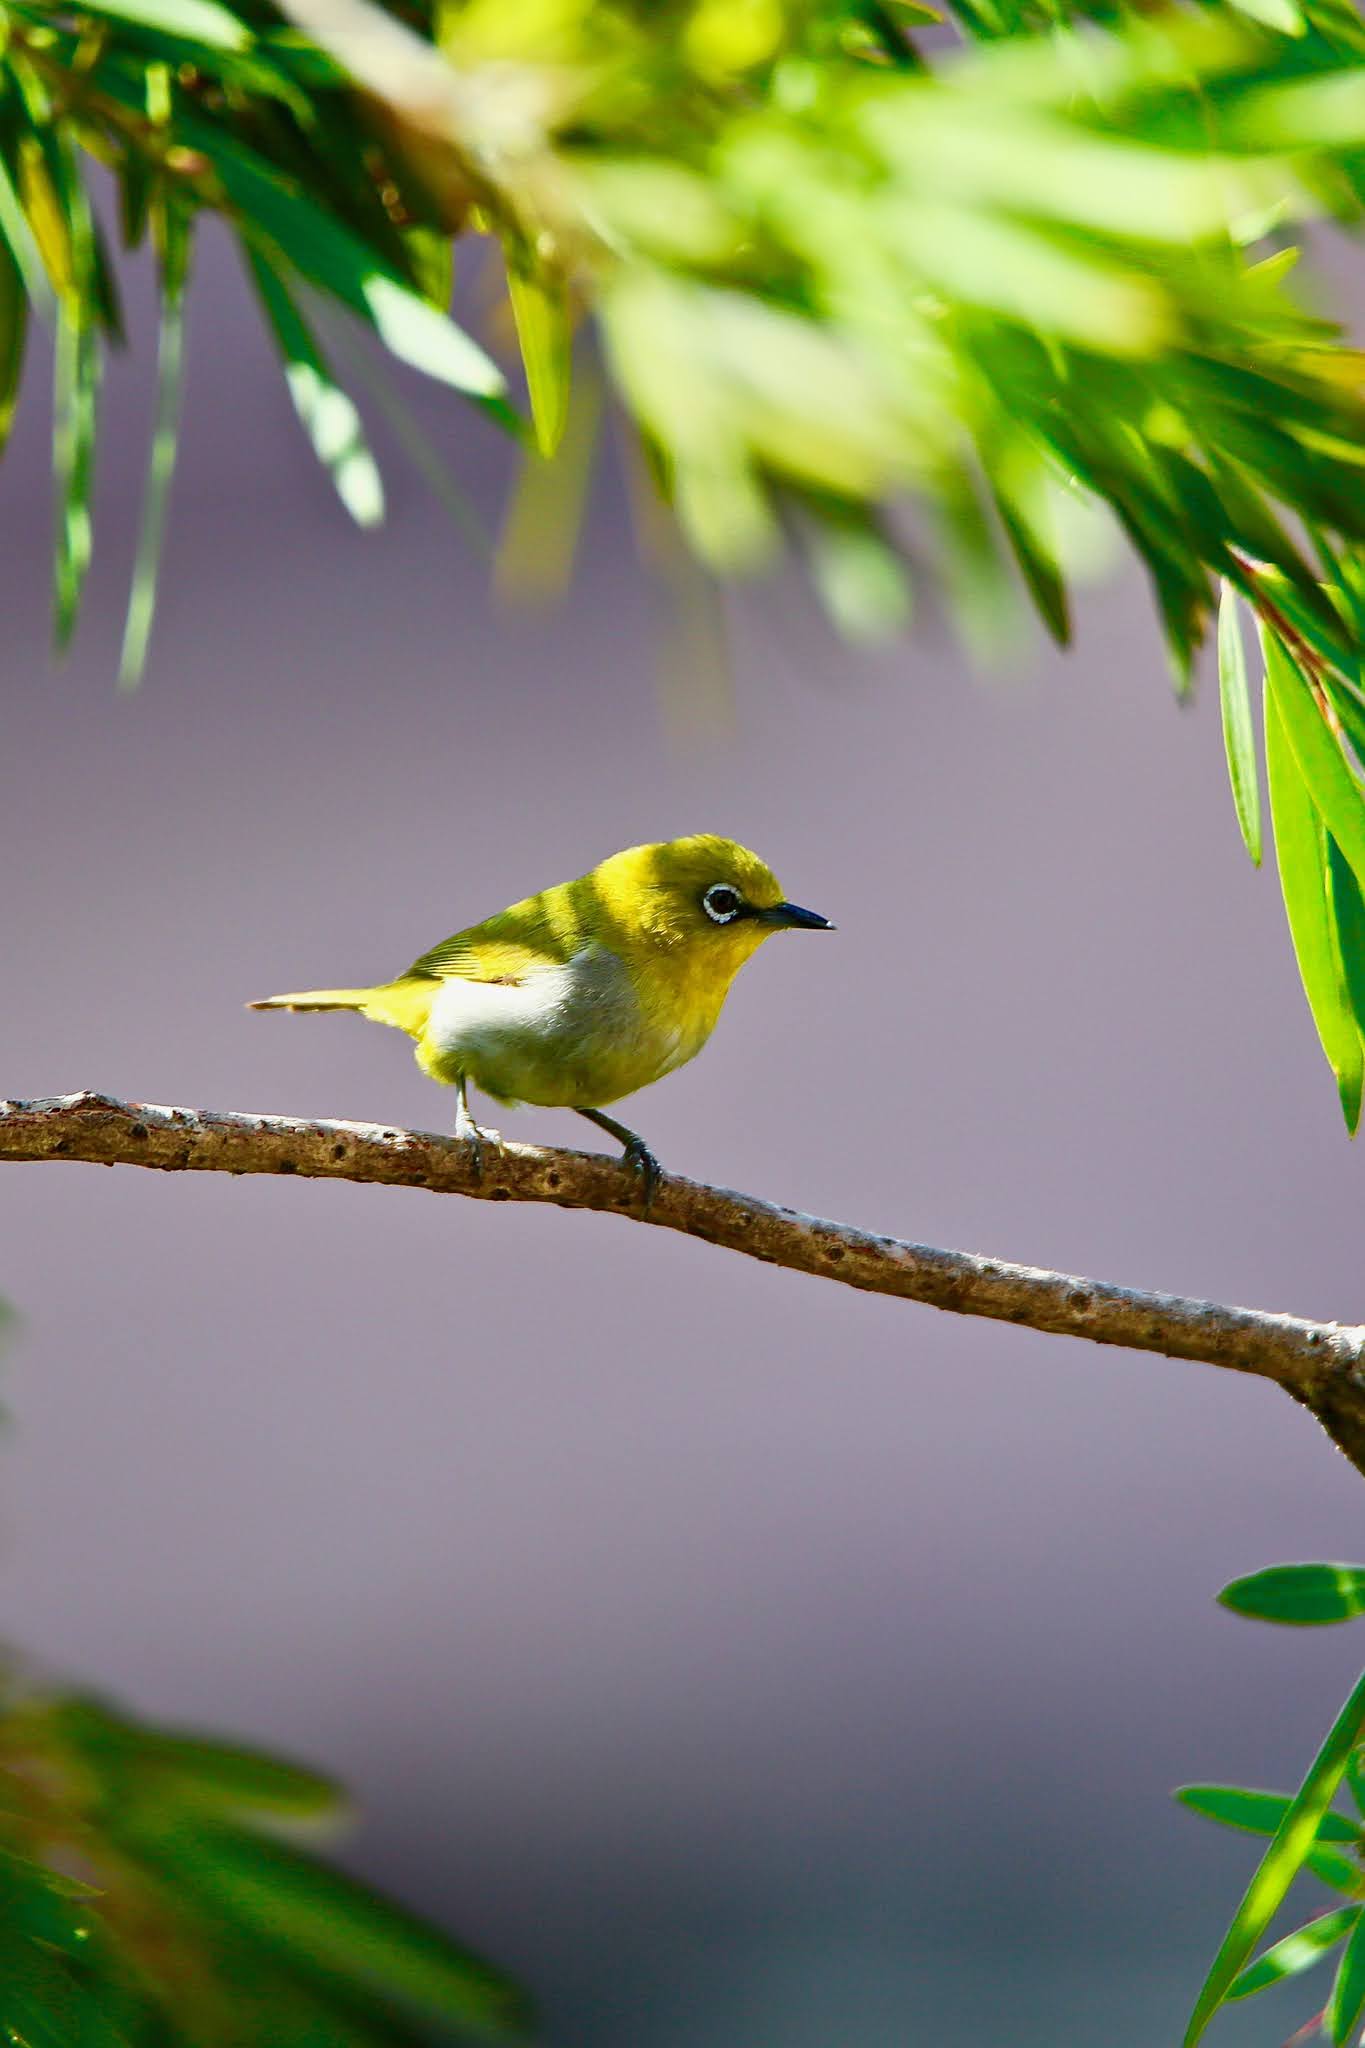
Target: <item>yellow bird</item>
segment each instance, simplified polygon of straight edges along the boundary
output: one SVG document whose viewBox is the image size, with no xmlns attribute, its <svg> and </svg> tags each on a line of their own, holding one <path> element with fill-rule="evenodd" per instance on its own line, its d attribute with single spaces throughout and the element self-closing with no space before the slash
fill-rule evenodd
<svg viewBox="0 0 1365 2048">
<path fill-rule="evenodd" d="M 455 1137 L 471 1143 L 480 1168 L 483 1142 L 496 1143 L 497 1133 L 480 1130 L 469 1113 L 466 1090 L 471 1082 L 498 1101 L 570 1108 L 616 1139 L 643 1176 L 646 1207 L 657 1183 L 658 1164 L 640 1136 L 602 1111 L 607 1105 L 663 1077 L 693 1057 L 709 1039 L 737 970 L 772 932 L 783 928 L 833 929 L 825 918 L 786 901 L 774 874 L 756 855 L 725 837 L 698 835 L 623 850 L 575 881 L 550 888 L 458 933 L 422 956 L 398 979 L 372 987 L 321 989 L 273 996 L 248 1006 L 256 1009 L 349 1010 L 409 1032 L 421 1070 L 457 1090 Z"/>
</svg>

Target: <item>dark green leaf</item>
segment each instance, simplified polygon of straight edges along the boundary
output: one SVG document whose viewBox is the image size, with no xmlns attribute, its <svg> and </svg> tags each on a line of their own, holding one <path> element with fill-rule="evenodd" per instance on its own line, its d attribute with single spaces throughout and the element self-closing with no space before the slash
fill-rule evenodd
<svg viewBox="0 0 1365 2048">
<path fill-rule="evenodd" d="M 1365 2009 L 1365 1938 L 1358 1918 L 1339 1964 L 1325 2016 L 1326 2031 L 1337 2048 L 1341 2048 L 1358 2029 Z"/>
<path fill-rule="evenodd" d="M 1359 1905 L 1335 1909 L 1308 1923 L 1276 1943 L 1242 1972 L 1227 1994 L 1228 2001 L 1248 1997 L 1311 1967 L 1357 1927 L 1363 1910 Z"/>
<path fill-rule="evenodd" d="M 1267 641 L 1267 687 L 1264 704 L 1266 760 L 1277 862 L 1283 898 L 1301 978 L 1322 1046 L 1334 1073 L 1348 1130 L 1353 1134 L 1359 1121 L 1363 1070 L 1361 1037 L 1346 1001 L 1337 949 L 1336 928 L 1326 894 L 1326 838 L 1322 823 L 1285 732 L 1269 676 L 1278 659 L 1278 642 Z"/>
<path fill-rule="evenodd" d="M 265 238 L 264 254 L 269 261 L 273 245 L 303 277 L 335 296 L 373 325 L 392 354 L 428 375 L 485 402 L 505 424 L 516 420 L 502 400 L 506 380 L 488 355 L 444 313 L 436 309 L 347 228 L 317 205 L 307 193 L 278 176 L 263 160 L 207 123 L 185 124 L 214 165 L 252 240 Z"/>
<path fill-rule="evenodd" d="M 1365 1567 L 1331 1563 L 1305 1563 L 1273 1566 L 1229 1583 L 1217 1596 L 1219 1603 L 1242 1615 L 1266 1621 L 1299 1626 L 1343 1622 L 1365 1612 Z"/>
<path fill-rule="evenodd" d="M 1365 1889 L 1365 1874 L 1359 1861 L 1335 1849 L 1317 1846 L 1308 1851 L 1304 1859 L 1304 1869 L 1331 1888 L 1352 1897 L 1358 1898 Z"/>
<path fill-rule="evenodd" d="M 179 1890 L 234 1921 L 260 1941 L 288 1952 L 295 1967 L 319 1970 L 369 1996 L 393 2000 L 498 2040 L 523 2040 L 528 2018 L 521 1994 L 509 1982 L 430 1926 L 328 1867 L 281 1846 L 223 1826 L 172 1827 L 139 1817 L 127 1830 L 127 1839 L 165 1873 Z"/>
<path fill-rule="evenodd" d="M 1365 1720 L 1365 1679 L 1362 1675 L 1346 1701 L 1277 1830 L 1241 1902 L 1198 1997 L 1184 2037 L 1184 2048 L 1194 2048 L 1249 1960 L 1256 1945 L 1285 1898 L 1316 1837 L 1321 1820 L 1330 1807 Z"/>
<path fill-rule="evenodd" d="M 1236 815 L 1246 849 L 1254 865 L 1260 866 L 1262 855 L 1260 790 L 1244 649 L 1238 617 L 1236 590 L 1226 579 L 1222 582 L 1218 629 L 1218 665 L 1223 734 Z"/>
<path fill-rule="evenodd" d="M 1288 1796 L 1240 1787 L 1216 1784 L 1195 1784 L 1178 1788 L 1173 1797 L 1193 1811 L 1222 1825 L 1258 1834 L 1273 1835 L 1282 1822 L 1290 1803 Z M 1345 1817 L 1330 1811 L 1324 1814 L 1317 1832 L 1316 1840 L 1354 1843 L 1360 1839 L 1360 1829 Z"/>
</svg>

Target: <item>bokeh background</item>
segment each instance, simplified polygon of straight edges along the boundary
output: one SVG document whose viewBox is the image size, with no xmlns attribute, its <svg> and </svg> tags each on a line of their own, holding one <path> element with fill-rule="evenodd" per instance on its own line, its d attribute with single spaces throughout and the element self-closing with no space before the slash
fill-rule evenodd
<svg viewBox="0 0 1365 2048">
<path fill-rule="evenodd" d="M 541 2000 L 550 2041 L 585 2048 L 879 2048 L 892 2041 L 1084 2048 L 1173 2042 L 1256 1852 L 1172 1807 L 1169 1788 L 1189 1777 L 1287 1785 L 1306 1762 L 1359 1664 L 1359 1632 L 1280 1633 L 1213 1607 L 1225 1579 L 1279 1558 L 1365 1555 L 1365 1495 L 1310 1419 L 1260 1383 L 863 1297 L 620 1221 L 361 1188 L 56 1166 L 3 1171 L 0 1283 L 27 1318 L 7 1365 L 0 1592 L 4 1634 L 49 1666 L 154 1715 L 256 1737 L 342 1774 L 362 1809 L 349 1858 L 524 1978 Z M 733 610 L 731 709 L 680 736 L 676 671 L 717 694 L 659 581 L 642 572 L 610 465 L 595 484 L 571 597 L 548 613 L 516 611 L 378 426 L 392 508 L 381 537 L 355 534 L 312 463 L 230 257 L 209 232 L 192 305 L 190 400 L 149 681 L 123 700 L 112 687 L 150 405 L 147 303 L 134 292 L 135 352 L 108 383 L 97 567 L 76 654 L 59 670 L 48 658 L 45 367 L 36 360 L 3 490 L 3 1094 L 98 1088 L 150 1101 L 448 1125 L 452 1104 L 417 1073 L 402 1037 L 347 1019 L 248 1015 L 242 1001 L 281 987 L 384 977 L 448 931 L 635 840 L 713 828 L 751 842 L 840 933 L 775 942 L 744 972 L 706 1055 L 631 1106 L 667 1165 L 872 1227 L 1119 1279 L 1347 1320 L 1363 1315 L 1361 1153 L 1347 1142 L 1295 977 L 1274 881 L 1246 864 L 1227 798 L 1214 691 L 1176 709 L 1144 590 L 1122 574 L 1085 601 L 1069 657 L 1023 643 L 1011 674 L 983 685 L 927 606 L 908 644 L 871 659 L 837 647 L 792 583 L 748 593 Z M 405 386 L 421 426 L 490 526 L 506 496 L 511 450 L 451 395 Z M 1313 2008 L 1310 1981 L 1218 2024 L 1226 2042 L 1277 2042 Z M 516 1136 L 583 1143 L 575 1119 L 532 1111 L 501 1120 Z"/>
</svg>

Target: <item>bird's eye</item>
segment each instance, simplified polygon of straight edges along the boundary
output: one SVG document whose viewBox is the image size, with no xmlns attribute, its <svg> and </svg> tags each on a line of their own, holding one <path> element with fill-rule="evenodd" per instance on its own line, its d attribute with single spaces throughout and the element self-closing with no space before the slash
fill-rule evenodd
<svg viewBox="0 0 1365 2048">
<path fill-rule="evenodd" d="M 717 924 L 727 924 L 741 911 L 742 899 L 737 890 L 727 885 L 717 884 L 707 889 L 702 900 L 707 915 Z"/>
</svg>

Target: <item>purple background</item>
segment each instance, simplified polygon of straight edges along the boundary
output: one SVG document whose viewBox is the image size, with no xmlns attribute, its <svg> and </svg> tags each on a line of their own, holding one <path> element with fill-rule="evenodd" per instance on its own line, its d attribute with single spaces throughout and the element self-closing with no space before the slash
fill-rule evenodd
<svg viewBox="0 0 1365 2048">
<path fill-rule="evenodd" d="M 895 2040 L 1074 2048 L 1173 2041 L 1255 1853 L 1170 1805 L 1181 1778 L 1289 1783 L 1356 1673 L 1359 1633 L 1280 1634 L 1214 1609 L 1224 1579 L 1281 1557 L 1365 1555 L 1359 1484 L 1307 1417 L 1260 1383 L 866 1298 L 617 1221 L 350 1187 L 60 1168 L 5 1171 L 0 1282 L 28 1319 L 6 1376 L 16 1426 L 4 1454 L 3 1630 L 31 1654 L 156 1716 L 207 1724 L 296 1751 L 343 1774 L 363 1808 L 353 1860 L 519 1972 L 544 2001 L 551 2038 L 592 2048 L 876 2048 Z M 1131 573 L 1087 599 L 1069 658 L 1023 649 L 1017 676 L 982 685 L 926 613 L 908 644 L 873 660 L 837 648 L 790 584 L 736 606 L 732 716 L 683 741 L 656 679 L 672 631 L 604 466 L 569 602 L 516 614 L 401 458 L 385 461 L 392 518 L 379 538 L 354 533 L 306 449 L 230 258 L 211 234 L 192 307 L 190 402 L 150 679 L 132 700 L 112 689 L 150 402 L 147 306 L 107 395 L 97 563 L 76 655 L 58 671 L 47 660 L 46 365 L 37 359 L 3 480 L 5 1002 L 0 1093 L 27 1097 L 90 1086 L 152 1101 L 448 1125 L 454 1103 L 418 1075 L 402 1037 L 346 1019 L 249 1016 L 242 1001 L 280 987 L 384 977 L 448 931 L 637 839 L 714 828 L 751 842 L 839 936 L 782 938 L 746 968 L 705 1056 L 628 1109 L 669 1166 L 874 1227 L 1118 1279 L 1347 1319 L 1362 1315 L 1360 1154 L 1347 1143 L 1299 992 L 1274 881 L 1242 855 L 1226 790 L 1214 691 L 1175 709 L 1145 592 Z M 512 470 L 508 446 L 452 395 L 407 386 L 424 427 L 492 521 Z M 1308 1986 L 1221 2024 L 1224 2041 L 1278 2041 L 1313 2005 Z M 583 1143 L 575 1119 L 536 1111 L 501 1119 L 515 1136 Z"/>
</svg>

